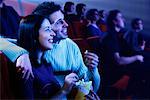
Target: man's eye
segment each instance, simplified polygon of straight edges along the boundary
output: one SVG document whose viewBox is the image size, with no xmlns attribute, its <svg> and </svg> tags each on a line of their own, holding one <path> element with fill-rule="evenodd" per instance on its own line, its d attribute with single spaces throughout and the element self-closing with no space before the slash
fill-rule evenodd
<svg viewBox="0 0 150 100">
<path fill-rule="evenodd" d="M 62 20 L 59 21 L 55 24 L 59 25 L 57 24 L 63 24 L 65 22 Z"/>
</svg>

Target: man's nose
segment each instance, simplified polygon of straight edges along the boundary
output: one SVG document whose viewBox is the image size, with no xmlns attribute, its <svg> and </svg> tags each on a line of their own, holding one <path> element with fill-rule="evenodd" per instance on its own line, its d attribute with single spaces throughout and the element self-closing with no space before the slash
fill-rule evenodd
<svg viewBox="0 0 150 100">
<path fill-rule="evenodd" d="M 68 25 L 66 21 L 64 19 L 63 23 L 65 27 L 68 27 Z"/>
</svg>

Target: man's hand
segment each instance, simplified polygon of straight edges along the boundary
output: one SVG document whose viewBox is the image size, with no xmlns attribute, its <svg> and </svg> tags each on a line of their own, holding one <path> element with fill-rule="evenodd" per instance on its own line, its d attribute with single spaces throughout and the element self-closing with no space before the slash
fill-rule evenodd
<svg viewBox="0 0 150 100">
<path fill-rule="evenodd" d="M 32 70 L 31 61 L 30 63 L 29 55 L 28 54 L 24 54 L 22 55 L 18 58 L 16 62 L 16 66 L 17 72 L 22 72 L 23 74 L 22 78 L 28 79 L 30 76 L 31 75 L 34 79 L 34 76 Z"/>
<path fill-rule="evenodd" d="M 143 40 L 140 46 L 141 50 L 144 50 L 146 42 L 147 41 Z"/>
<path fill-rule="evenodd" d="M 141 61 L 139 62 L 144 62 L 144 57 L 141 55 L 136 55 L 136 60 Z"/>
<path fill-rule="evenodd" d="M 97 55 L 93 53 L 89 52 L 86 50 L 86 52 L 84 54 L 85 59 L 85 63 L 88 67 L 89 69 L 93 69 L 97 67 L 99 62 L 99 59 Z"/>
</svg>

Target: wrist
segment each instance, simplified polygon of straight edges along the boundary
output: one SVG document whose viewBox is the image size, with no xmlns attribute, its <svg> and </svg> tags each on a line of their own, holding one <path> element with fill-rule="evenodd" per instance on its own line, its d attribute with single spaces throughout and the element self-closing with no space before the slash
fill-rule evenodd
<svg viewBox="0 0 150 100">
<path fill-rule="evenodd" d="M 135 56 L 135 61 L 139 60 L 138 59 L 138 55 Z"/>
<path fill-rule="evenodd" d="M 97 69 L 97 67 L 92 67 L 94 68 L 88 68 L 90 71 L 95 72 Z"/>
</svg>

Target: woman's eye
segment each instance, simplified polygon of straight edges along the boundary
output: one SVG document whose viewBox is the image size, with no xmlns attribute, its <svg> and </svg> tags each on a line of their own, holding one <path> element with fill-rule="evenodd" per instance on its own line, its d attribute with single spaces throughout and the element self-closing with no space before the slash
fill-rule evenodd
<svg viewBox="0 0 150 100">
<path fill-rule="evenodd" d="M 52 31 L 52 30 L 48 28 L 49 29 L 44 30 L 50 32 Z"/>
</svg>

